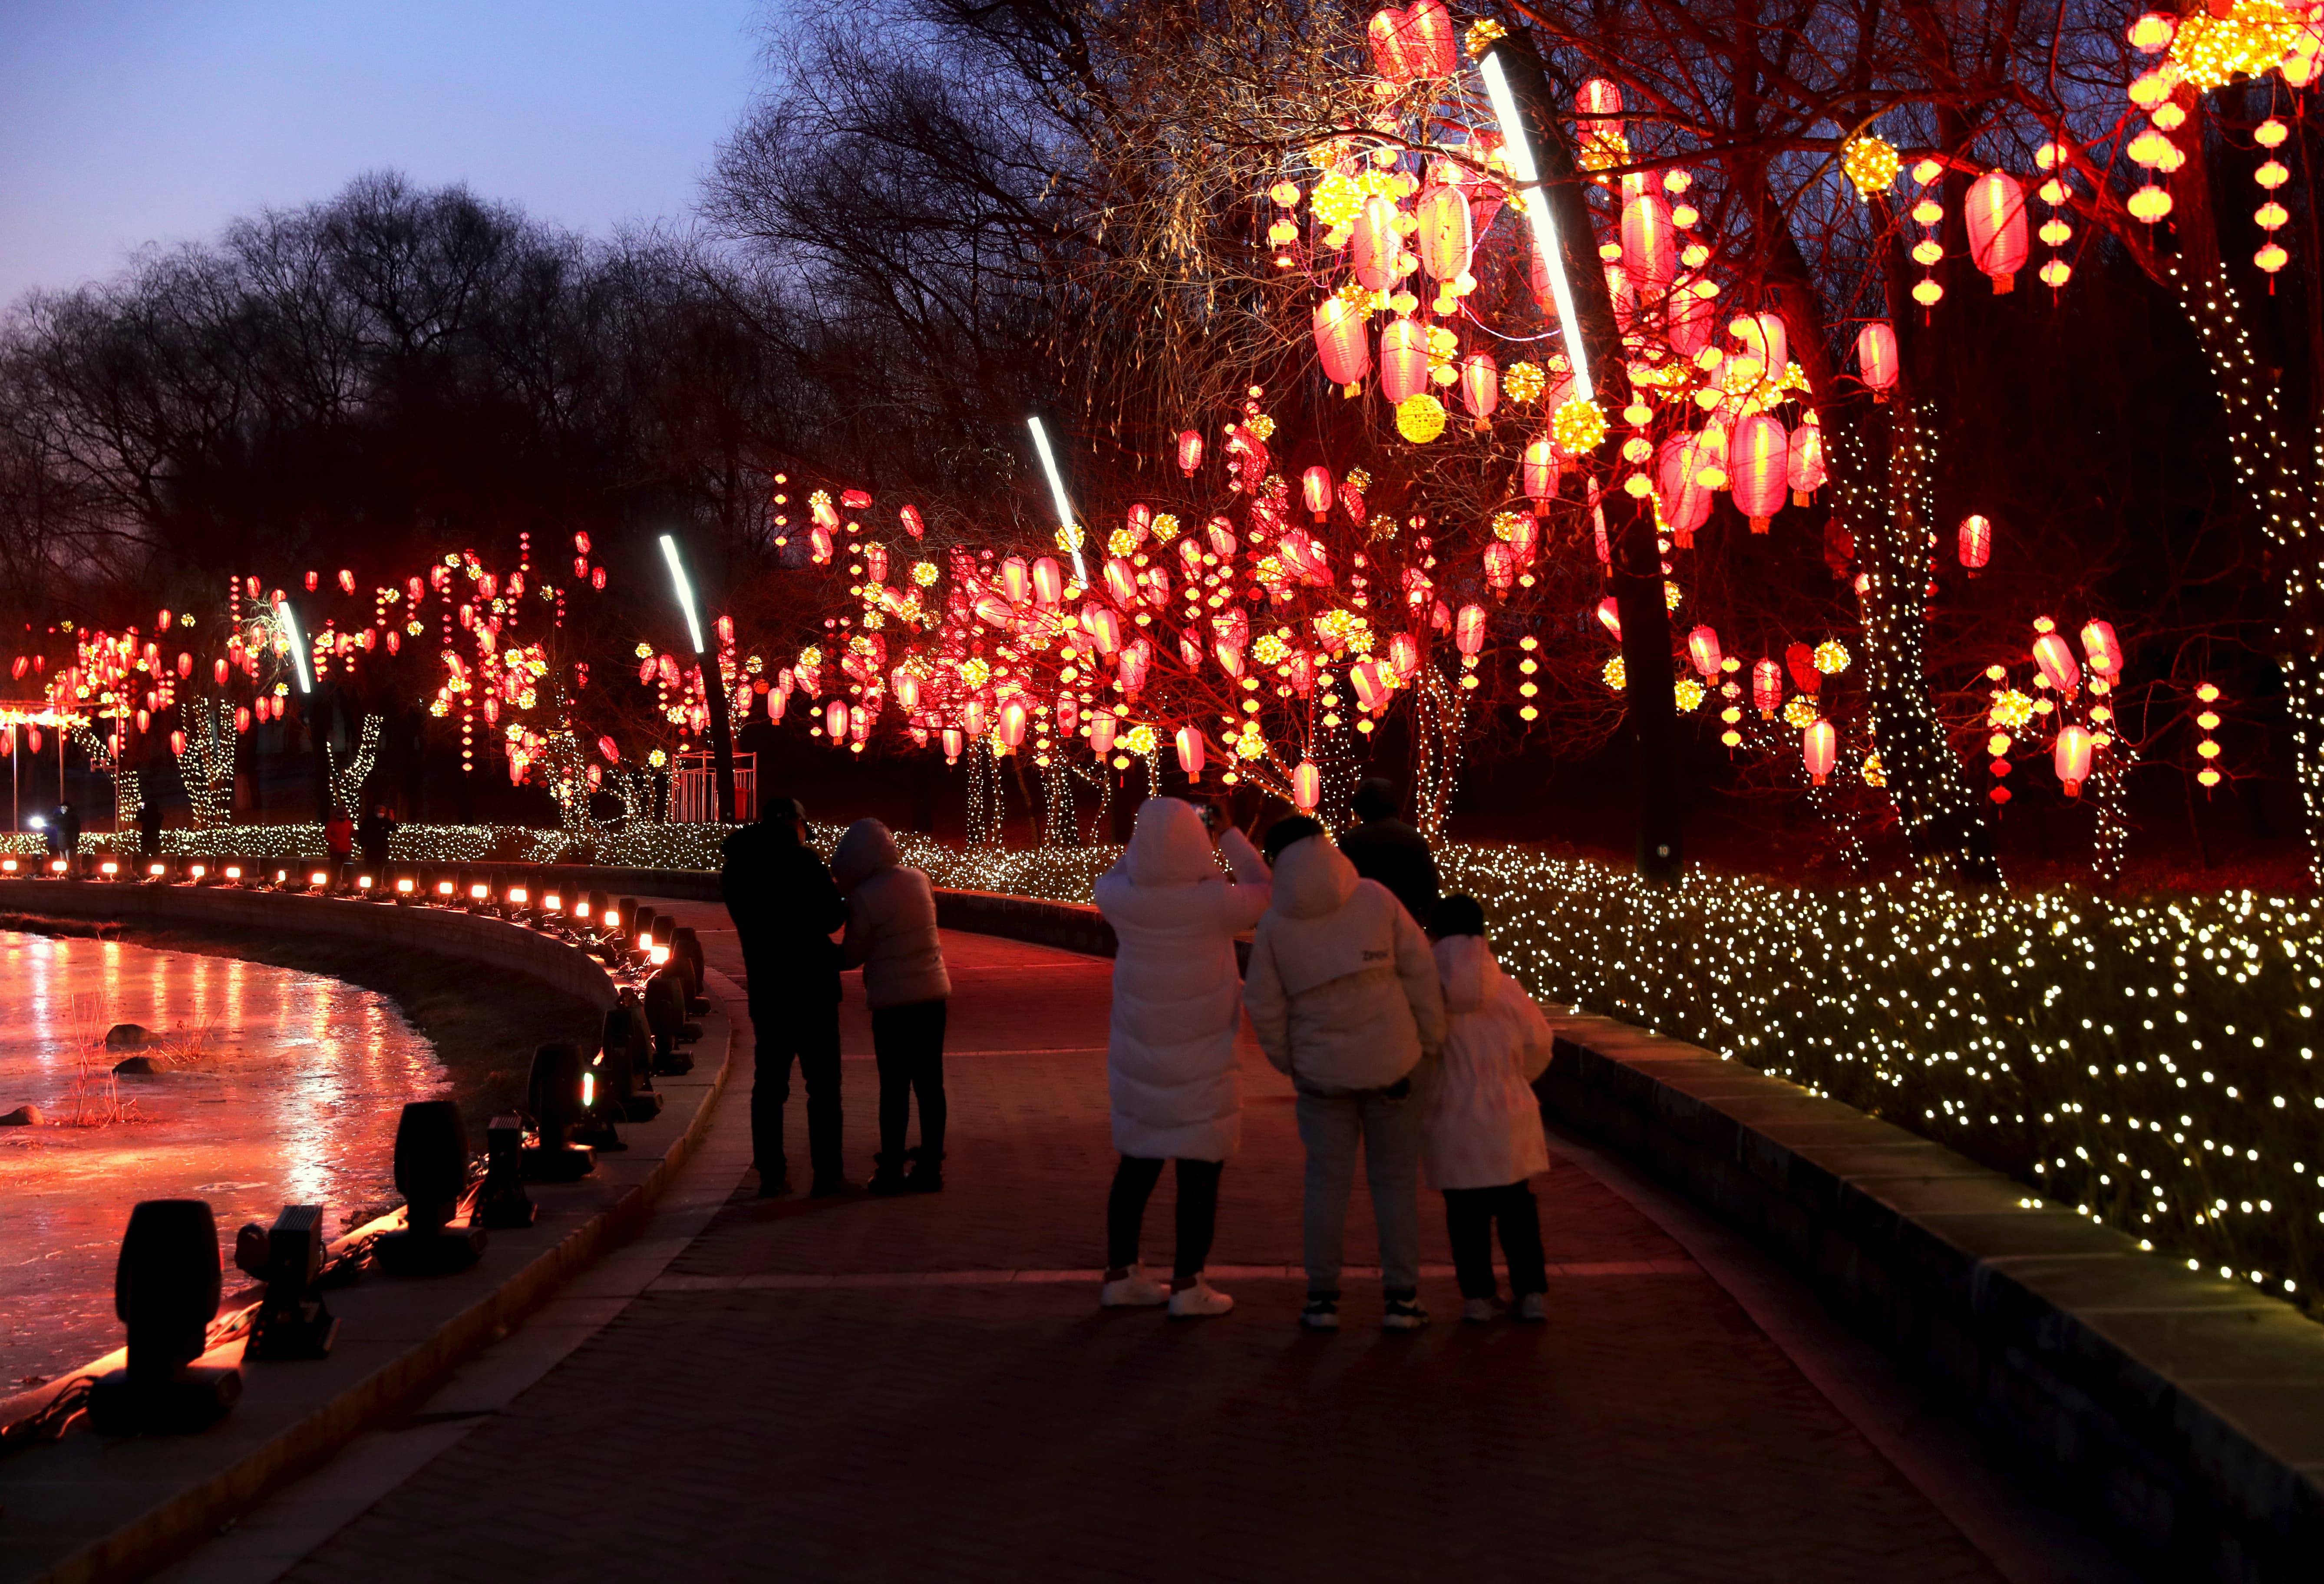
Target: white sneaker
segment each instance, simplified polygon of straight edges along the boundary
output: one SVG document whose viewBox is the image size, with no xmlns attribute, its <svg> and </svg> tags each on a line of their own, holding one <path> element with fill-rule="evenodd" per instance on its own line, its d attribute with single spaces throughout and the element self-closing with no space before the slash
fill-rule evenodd
<svg viewBox="0 0 2324 1584">
<path fill-rule="evenodd" d="M 1176 1288 L 1168 1296 L 1168 1313 L 1175 1318 L 1204 1317 L 1224 1315 L 1235 1306 L 1233 1298 L 1210 1286 L 1205 1278 L 1198 1275 L 1191 1285 Z"/>
<path fill-rule="evenodd" d="M 1310 1295 L 1300 1315 L 1300 1323 L 1307 1329 L 1323 1330 L 1338 1330 L 1341 1322 L 1335 1296 Z"/>
<path fill-rule="evenodd" d="M 1101 1290 L 1100 1303 L 1102 1308 L 1157 1306 L 1171 1301 L 1171 1295 L 1148 1275 L 1142 1266 L 1132 1266 L 1125 1277 L 1104 1282 Z"/>
<path fill-rule="evenodd" d="M 1517 1318 L 1521 1322 L 1534 1323 L 1545 1322 L 1547 1317 L 1545 1294 L 1531 1293 L 1523 1295 L 1517 1303 Z"/>
<path fill-rule="evenodd" d="M 1502 1306 L 1495 1298 L 1473 1298 L 1463 1301 L 1462 1318 L 1467 1323 L 1489 1323 L 1502 1312 Z"/>
<path fill-rule="evenodd" d="M 1389 1299 L 1386 1301 L 1381 1323 L 1384 1330 L 1405 1331 L 1419 1330 L 1428 1324 L 1429 1315 L 1416 1299 Z"/>
</svg>

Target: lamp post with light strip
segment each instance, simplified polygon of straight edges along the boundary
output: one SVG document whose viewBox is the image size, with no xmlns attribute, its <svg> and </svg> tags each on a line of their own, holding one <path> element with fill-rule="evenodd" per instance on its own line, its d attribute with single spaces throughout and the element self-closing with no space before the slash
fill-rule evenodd
<svg viewBox="0 0 2324 1584">
<path fill-rule="evenodd" d="M 674 594 L 685 621 L 703 680 L 713 754 L 718 818 L 722 823 L 734 823 L 737 805 L 731 724 L 724 681 L 719 671 L 716 656 L 708 647 L 696 602 L 696 596 L 673 534 L 661 534 L 659 541 L 671 575 Z"/>
<path fill-rule="evenodd" d="M 1544 260 L 1577 396 L 1595 397 L 1609 419 L 1605 445 L 1618 445 L 1618 416 L 1630 401 L 1627 366 L 1576 161 L 1548 107 L 1553 101 L 1540 62 L 1512 39 L 1497 41 L 1478 63 L 1504 141 L 1504 152 L 1537 253 Z M 1656 884 L 1674 881 L 1683 868 L 1674 674 L 1662 562 L 1651 498 L 1616 490 L 1603 493 L 1613 590 L 1622 630 L 1626 714 L 1631 730 L 1639 874 Z"/>
</svg>

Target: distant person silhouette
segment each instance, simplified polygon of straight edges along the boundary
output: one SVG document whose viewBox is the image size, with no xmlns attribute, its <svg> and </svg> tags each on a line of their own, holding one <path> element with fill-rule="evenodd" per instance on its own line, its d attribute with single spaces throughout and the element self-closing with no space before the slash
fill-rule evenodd
<svg viewBox="0 0 2324 1584">
<path fill-rule="evenodd" d="M 1358 823 L 1341 834 L 1336 844 L 1360 878 L 1375 880 L 1388 889 L 1424 930 L 1427 929 L 1442 885 L 1426 838 L 1401 817 L 1402 801 L 1394 782 L 1376 776 L 1360 782 L 1351 803 Z"/>
</svg>

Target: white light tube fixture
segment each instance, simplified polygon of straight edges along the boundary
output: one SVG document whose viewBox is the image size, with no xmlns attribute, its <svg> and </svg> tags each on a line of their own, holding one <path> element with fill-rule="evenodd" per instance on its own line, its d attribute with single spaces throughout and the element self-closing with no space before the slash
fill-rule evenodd
<svg viewBox="0 0 2324 1584">
<path fill-rule="evenodd" d="M 1594 399 L 1594 390 L 1583 350 L 1571 284 L 1533 152 L 1497 50 L 1483 55 L 1479 66 L 1504 141 L 1504 154 L 1520 186 L 1517 198 L 1531 226 L 1535 245 L 1545 262 L 1560 320 L 1564 346 L 1572 369 L 1575 392 L 1584 399 Z"/>
<path fill-rule="evenodd" d="M 292 657 L 300 693 L 304 695 L 311 694 L 311 679 L 306 646 L 288 599 L 276 602 L 274 608 L 279 621 L 288 631 L 290 653 Z"/>
<path fill-rule="evenodd" d="M 1038 416 L 1028 418 L 1028 424 L 1040 460 L 1045 471 L 1060 527 L 1069 530 L 1074 525 L 1073 511 L 1044 425 Z M 1069 544 L 1076 582 L 1087 585 L 1084 559 L 1078 542 Z"/>
<path fill-rule="evenodd" d="M 688 631 L 694 654 L 698 657 L 706 653 L 705 642 L 696 607 L 694 594 L 681 561 L 678 548 L 673 536 L 666 534 L 659 536 L 659 543 L 672 576 L 675 593 Z"/>
</svg>

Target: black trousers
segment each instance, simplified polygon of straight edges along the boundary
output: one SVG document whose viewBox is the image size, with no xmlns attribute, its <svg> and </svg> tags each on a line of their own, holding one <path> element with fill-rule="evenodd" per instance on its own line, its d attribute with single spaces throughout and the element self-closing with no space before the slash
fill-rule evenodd
<svg viewBox="0 0 2324 1584">
<path fill-rule="evenodd" d="M 878 1119 L 882 1165 L 899 1167 L 904 1158 L 911 1101 L 916 1095 L 919 1104 L 921 1147 L 924 1160 L 931 1165 L 942 1159 L 947 1113 L 943 1074 L 943 1051 L 948 1002 L 941 999 L 872 1010 L 871 1018 L 880 1091 Z"/>
<path fill-rule="evenodd" d="M 1463 1299 L 1495 1297 L 1498 1287 L 1491 1259 L 1493 1229 L 1497 1221 L 1514 1298 L 1548 1290 L 1536 1203 L 1528 1183 L 1521 1182 L 1489 1188 L 1443 1191 L 1448 1233 L 1460 1287 Z"/>
<path fill-rule="evenodd" d="M 1188 1282 L 1204 1269 L 1213 1237 L 1220 1181 L 1224 1163 L 1180 1158 L 1176 1161 L 1176 1252 L 1174 1273 L 1176 1281 Z M 1137 1262 L 1145 1208 L 1166 1165 L 1162 1159 L 1122 1156 L 1108 1199 L 1108 1268 L 1122 1268 Z"/>
<path fill-rule="evenodd" d="M 770 1182 L 785 1175 L 784 1109 L 790 1094 L 790 1069 L 796 1057 L 806 1088 L 811 1164 L 816 1179 L 835 1179 L 843 1175 L 840 1045 L 837 1001 L 815 990 L 803 992 L 788 987 L 762 989 L 753 984 L 749 998 L 755 1037 L 755 1073 L 751 1104 L 753 1153 L 762 1179 Z"/>
</svg>

